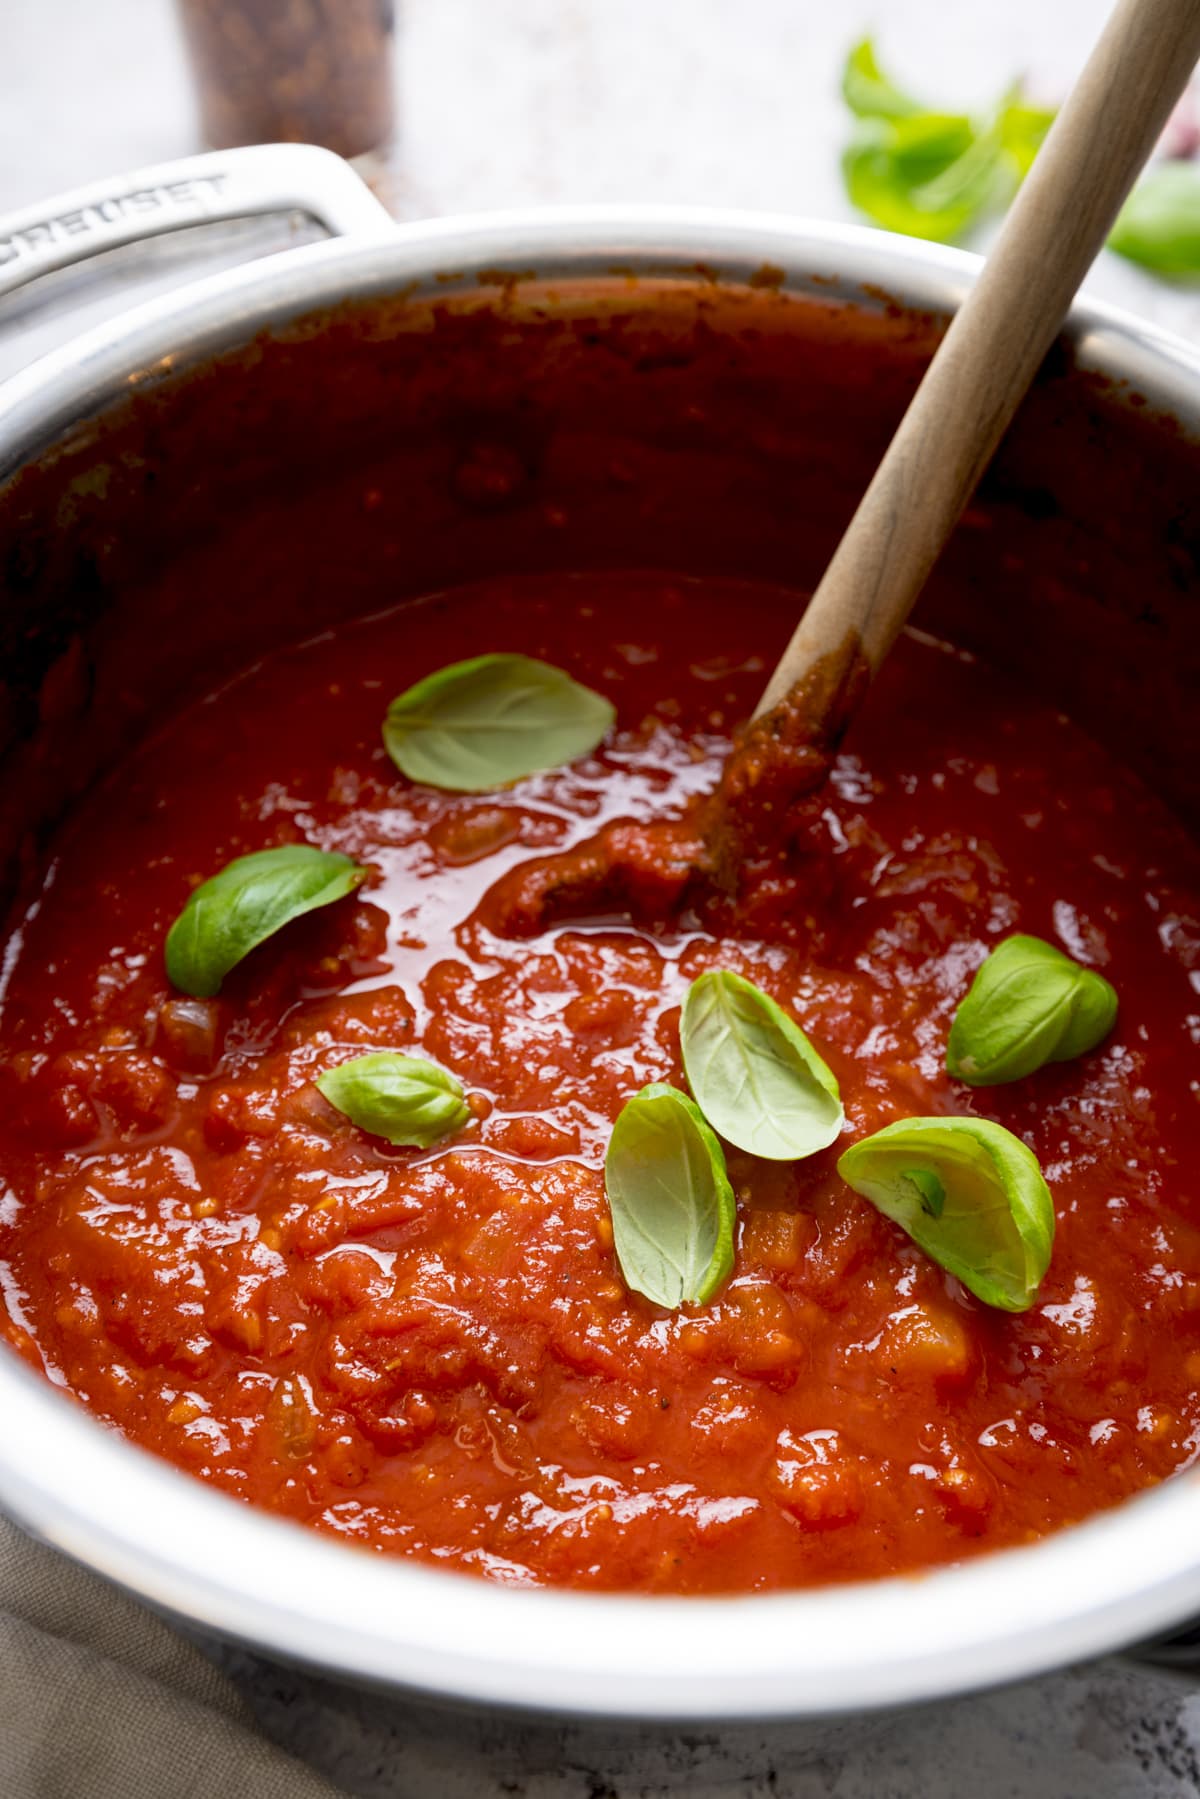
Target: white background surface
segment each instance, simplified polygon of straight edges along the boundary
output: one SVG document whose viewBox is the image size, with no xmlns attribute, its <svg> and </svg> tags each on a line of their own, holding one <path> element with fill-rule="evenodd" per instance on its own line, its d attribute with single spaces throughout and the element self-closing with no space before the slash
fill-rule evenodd
<svg viewBox="0 0 1200 1799">
<path fill-rule="evenodd" d="M 1039 99 L 1058 100 L 1108 11 L 1100 0 L 586 0 L 404 0 L 397 73 L 401 133 L 387 180 L 387 198 L 401 217 L 518 204 L 611 200 L 710 202 L 848 219 L 836 159 L 847 126 L 836 83 L 847 45 L 873 27 L 887 65 L 919 94 L 955 109 L 984 104 L 1023 71 Z M 755 1799 L 1177 1799 L 1200 1793 L 1200 1698 L 1162 1676 L 1113 1663 L 908 1718 L 889 1733 L 800 1768 L 782 1737 L 692 1756 L 651 1744 L 610 1785 L 594 1738 L 414 1718 L 315 1681 L 238 1656 L 227 1657 L 270 1729 L 368 1799 L 628 1799 L 659 1794 L 671 1767 L 694 1799 L 734 1792 Z M 186 70 L 169 0 L 0 0 L 0 212 L 91 179 L 199 148 Z M 1090 282 L 1093 291 L 1191 336 L 1200 335 L 1200 294 L 1172 291 L 1106 255 Z M 0 373 L 20 364 L 69 327 L 23 315 L 19 325 L 0 326 Z"/>
</svg>

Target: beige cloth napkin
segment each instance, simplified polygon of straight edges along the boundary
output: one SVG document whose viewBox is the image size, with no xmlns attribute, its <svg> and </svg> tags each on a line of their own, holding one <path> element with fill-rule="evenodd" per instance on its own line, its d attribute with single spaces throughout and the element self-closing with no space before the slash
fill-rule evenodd
<svg viewBox="0 0 1200 1799">
<path fill-rule="evenodd" d="M 337 1799 L 334 1787 L 260 1736 L 235 1688 L 193 1645 L 127 1595 L 0 1520 L 0 1794 L 5 1799 Z"/>
</svg>

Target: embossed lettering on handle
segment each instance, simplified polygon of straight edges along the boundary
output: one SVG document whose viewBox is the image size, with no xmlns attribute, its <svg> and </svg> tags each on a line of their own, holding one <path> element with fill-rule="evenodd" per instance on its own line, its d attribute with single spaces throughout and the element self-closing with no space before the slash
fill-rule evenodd
<svg viewBox="0 0 1200 1799">
<path fill-rule="evenodd" d="M 40 276 L 67 267 L 102 252 L 208 222 L 299 212 L 315 219 L 334 235 L 378 234 L 392 227 L 390 216 L 348 164 L 332 153 L 314 146 L 284 144 L 202 154 L 88 186 L 0 219 L 0 296 L 13 292 Z"/>
</svg>

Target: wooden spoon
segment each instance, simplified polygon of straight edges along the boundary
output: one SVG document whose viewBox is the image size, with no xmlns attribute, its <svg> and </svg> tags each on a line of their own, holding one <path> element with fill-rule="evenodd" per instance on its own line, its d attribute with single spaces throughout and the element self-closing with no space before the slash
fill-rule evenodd
<svg viewBox="0 0 1200 1799">
<path fill-rule="evenodd" d="M 936 559 L 1064 320 L 1070 304 L 1200 56 L 1200 0 L 1120 0 L 1098 44 L 1045 141 L 980 276 L 952 322 L 750 721 L 738 738 L 714 798 L 681 820 L 644 826 L 617 820 L 580 848 L 525 863 L 500 880 L 489 899 L 492 927 L 507 935 L 531 935 L 554 916 L 600 910 L 664 911 L 675 905 L 698 877 L 735 894 L 746 866 L 789 857 L 791 804 L 820 786 L 852 713 L 901 629 Z"/>
<path fill-rule="evenodd" d="M 1067 309 L 1200 57 L 1200 0 L 1121 0 L 1037 157 L 980 276 L 953 320 L 760 701 L 753 723 L 732 756 L 723 791 L 737 803 L 763 784 L 774 792 L 773 811 L 818 780 L 861 695 L 896 638 L 954 525 L 1063 322 Z M 745 816 L 737 834 L 748 851 L 756 832 Z"/>
</svg>

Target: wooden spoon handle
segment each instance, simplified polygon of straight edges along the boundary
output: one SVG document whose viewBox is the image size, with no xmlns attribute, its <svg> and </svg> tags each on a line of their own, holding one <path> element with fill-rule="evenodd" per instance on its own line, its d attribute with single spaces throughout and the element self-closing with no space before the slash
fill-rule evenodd
<svg viewBox="0 0 1200 1799">
<path fill-rule="evenodd" d="M 952 322 L 762 697 L 756 717 L 772 709 L 823 664 L 822 692 L 829 692 L 829 664 L 865 661 L 872 674 L 882 662 L 1064 319 L 1073 298 L 1200 56 L 1200 0 L 1121 0 L 1038 155 L 982 273 Z"/>
</svg>

